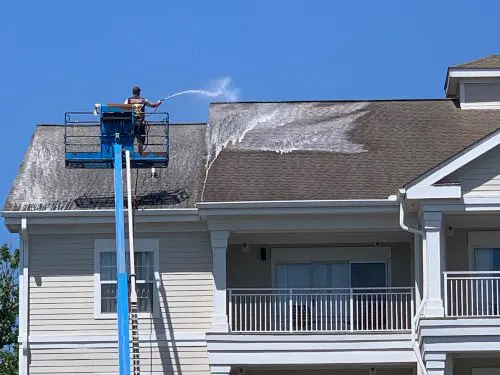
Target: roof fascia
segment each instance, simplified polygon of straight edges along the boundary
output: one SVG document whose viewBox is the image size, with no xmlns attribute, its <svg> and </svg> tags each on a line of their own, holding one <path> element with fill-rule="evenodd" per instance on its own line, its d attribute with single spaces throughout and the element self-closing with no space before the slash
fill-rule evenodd
<svg viewBox="0 0 500 375">
<path fill-rule="evenodd" d="M 335 214 L 390 213 L 397 212 L 398 206 L 395 198 L 391 199 L 355 200 L 314 200 L 280 201 L 252 201 L 230 202 L 201 202 L 196 204 L 199 210 L 200 217 L 213 216 L 236 216 L 259 215 L 259 216 L 272 215 L 309 214 Z"/>
<path fill-rule="evenodd" d="M 4 223 L 10 231 L 15 231 L 16 226 L 20 225 L 22 218 L 28 218 L 30 224 L 45 225 L 88 224 L 101 224 L 114 223 L 115 217 L 115 210 L 55 210 L 53 211 L 2 211 L 0 216 L 4 217 Z M 185 209 L 139 209 L 134 211 L 134 219 L 136 223 L 163 222 L 161 223 L 176 222 L 194 222 L 199 221 L 198 211 L 195 207 Z"/>
<path fill-rule="evenodd" d="M 430 194 L 427 198 L 457 198 L 458 190 L 457 185 L 434 186 L 432 185 L 491 150 L 500 144 L 500 128 L 487 137 L 482 139 L 472 146 L 457 154 L 434 169 L 425 174 L 415 182 L 411 184 L 406 188 L 408 197 L 421 195 L 425 190 L 425 194 Z M 423 199 L 424 197 L 419 198 Z"/>
<path fill-rule="evenodd" d="M 450 94 L 449 90 L 452 79 L 454 83 L 459 78 L 500 78 L 500 69 L 489 69 L 465 68 L 458 69 L 450 68 L 447 73 L 446 81 L 445 86 L 445 91 L 448 96 Z"/>
</svg>

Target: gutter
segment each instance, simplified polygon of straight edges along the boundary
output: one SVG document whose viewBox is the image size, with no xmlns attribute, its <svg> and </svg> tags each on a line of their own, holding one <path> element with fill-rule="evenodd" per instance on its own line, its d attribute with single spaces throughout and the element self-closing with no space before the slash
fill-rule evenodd
<svg viewBox="0 0 500 375">
<path fill-rule="evenodd" d="M 200 202 L 196 204 L 197 207 L 209 209 L 212 208 L 292 208 L 320 207 L 353 207 L 376 206 L 394 206 L 396 202 L 396 199 L 360 199 L 358 200 L 296 200 L 274 201 L 243 201 L 221 202 Z"/>
<path fill-rule="evenodd" d="M 418 335 L 417 331 L 421 313 L 426 303 L 427 297 L 427 278 L 425 274 L 426 267 L 423 265 L 423 272 L 422 276 L 423 280 L 422 284 L 423 288 L 423 295 L 419 305 L 416 310 L 411 322 L 411 333 L 412 347 L 419 367 L 423 374 L 427 375 L 427 370 L 417 341 L 418 339 Z M 399 204 L 399 209 L 400 213 L 399 218 L 399 224 L 402 229 L 406 231 L 414 234 L 414 252 L 419 243 L 419 236 L 421 237 L 424 244 L 422 249 L 423 259 L 422 263 L 425 263 L 426 256 L 425 255 L 425 232 L 421 230 L 409 226 L 404 223 L 405 214 L 404 211 L 404 203 L 406 200 L 406 191 L 404 188 L 398 190 L 397 197 Z M 415 291 L 417 291 L 418 285 L 415 285 Z M 415 262 L 419 262 L 419 259 L 415 259 Z"/>
<path fill-rule="evenodd" d="M 1 216 L 6 218 L 41 217 L 114 217 L 115 213 L 114 209 L 104 209 L 100 210 L 57 210 L 35 211 L 2 211 Z M 197 215 L 198 211 L 196 208 L 178 208 L 176 209 L 137 209 L 135 214 L 140 214 L 140 216 L 151 216 L 160 215 L 164 216 Z M 129 211 L 126 208 L 125 211 Z"/>
</svg>

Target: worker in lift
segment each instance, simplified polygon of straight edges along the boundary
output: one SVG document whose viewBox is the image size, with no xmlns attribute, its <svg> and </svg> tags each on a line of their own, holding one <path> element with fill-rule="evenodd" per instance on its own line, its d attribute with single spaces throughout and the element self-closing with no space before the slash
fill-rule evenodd
<svg viewBox="0 0 500 375">
<path fill-rule="evenodd" d="M 138 141 L 138 150 L 141 155 L 143 154 L 144 146 L 146 139 L 145 109 L 146 106 L 152 108 L 156 108 L 160 106 L 162 102 L 162 99 L 153 104 L 148 100 L 140 96 L 141 90 L 139 86 L 135 86 L 132 90 L 133 96 L 126 99 L 124 104 L 131 104 L 135 112 L 135 116 L 136 120 L 134 126 L 134 131 L 137 137 Z"/>
</svg>

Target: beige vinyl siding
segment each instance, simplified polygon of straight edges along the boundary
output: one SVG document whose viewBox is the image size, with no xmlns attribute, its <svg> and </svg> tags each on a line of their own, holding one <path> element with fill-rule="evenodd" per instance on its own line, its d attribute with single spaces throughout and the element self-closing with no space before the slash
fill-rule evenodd
<svg viewBox="0 0 500 375">
<path fill-rule="evenodd" d="M 116 334 L 116 319 L 94 319 L 94 238 L 87 235 L 32 235 L 30 239 L 30 335 L 79 334 Z M 173 332 L 204 332 L 209 329 L 211 322 L 213 291 L 212 262 L 210 239 L 207 233 L 170 233 L 163 235 L 148 235 L 144 234 L 138 237 L 160 239 L 159 259 L 160 283 L 159 298 L 161 310 L 161 317 L 153 319 L 141 318 L 139 324 L 141 333 L 163 335 Z"/>
<path fill-rule="evenodd" d="M 116 348 L 70 348 L 66 349 L 32 349 L 31 354 L 30 375 L 44 374 L 77 374 L 81 375 L 118 374 L 118 352 Z M 187 375 L 192 374 L 201 375 L 210 373 L 206 347 L 180 347 L 171 344 L 152 347 L 148 347 L 144 345 L 140 348 L 140 359 L 141 373 L 155 375 L 172 374 Z"/>
<path fill-rule="evenodd" d="M 500 196 L 500 148 L 496 147 L 447 177 L 439 182 L 448 183 L 460 183 L 462 188 L 462 194 L 466 197 L 483 197 Z"/>
<path fill-rule="evenodd" d="M 249 252 L 242 252 L 240 245 L 231 245 L 228 247 L 227 270 L 227 280 L 228 288 L 269 288 L 273 287 L 271 254 L 268 251 L 267 260 L 262 261 L 260 257 L 260 245 L 251 245 Z M 412 261 L 411 248 L 409 243 L 400 242 L 394 243 L 383 244 L 383 247 L 390 247 L 390 252 L 391 262 L 390 266 L 392 286 L 405 287 L 412 287 L 413 266 Z M 300 248 L 308 248 L 304 244 Z M 365 246 L 374 246 L 371 243 Z M 336 251 L 334 249 L 327 251 Z M 328 248 L 328 245 L 323 246 Z M 347 258 L 350 255 L 346 254 Z M 315 259 L 311 258 L 312 262 Z"/>
<path fill-rule="evenodd" d="M 496 102 L 500 102 L 500 83 L 465 83 L 464 87 L 465 89 L 465 103 L 481 103 Z"/>
</svg>

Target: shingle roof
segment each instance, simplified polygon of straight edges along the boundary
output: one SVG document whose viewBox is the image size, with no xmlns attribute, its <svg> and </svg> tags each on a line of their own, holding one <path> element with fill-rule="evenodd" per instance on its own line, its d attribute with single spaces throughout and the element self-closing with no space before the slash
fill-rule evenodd
<svg viewBox="0 0 500 375">
<path fill-rule="evenodd" d="M 203 201 L 295 200 L 320 199 L 355 199 L 386 198 L 422 173 L 500 127 L 500 112 L 496 110 L 460 110 L 452 100 L 409 100 L 403 101 L 280 103 L 257 103 L 215 104 L 211 107 L 208 132 L 212 144 L 229 143 L 212 163 L 203 194 Z M 242 139 L 234 145 L 230 144 L 234 139 Z M 211 147 L 212 156 L 216 147 Z"/>
<path fill-rule="evenodd" d="M 196 201 L 241 201 L 387 198 L 416 177 L 500 127 L 500 110 L 460 110 L 452 99 L 434 100 L 238 103 L 215 103 L 211 104 L 208 125 L 179 125 L 170 127 L 170 167 L 166 170 L 160 170 L 161 179 L 151 179 L 149 170 L 139 170 L 136 194 L 143 207 L 194 207 Z M 5 205 L 5 210 L 21 210 L 99 208 L 109 204 L 113 196 L 113 180 L 112 171 L 66 169 L 64 165 L 63 126 L 39 126 L 36 130 Z M 136 185 L 134 172 L 132 184 Z"/>
<path fill-rule="evenodd" d="M 450 67 L 450 69 L 500 69 L 500 55 L 493 54 L 488 56 L 478 59 L 461 64 Z"/>
<path fill-rule="evenodd" d="M 67 169 L 64 164 L 64 126 L 37 126 L 37 127 L 5 204 L 4 210 L 32 210 L 108 208 L 113 206 L 113 170 Z M 157 169 L 158 179 L 151 178 L 151 170 L 147 169 L 132 171 L 132 187 L 139 207 L 194 207 L 203 179 L 203 167 L 205 160 L 205 135 L 206 125 L 202 124 L 174 125 L 170 127 L 170 161 L 168 169 Z M 96 134 L 99 128 L 95 126 L 82 126 L 78 131 L 83 135 Z"/>
</svg>

